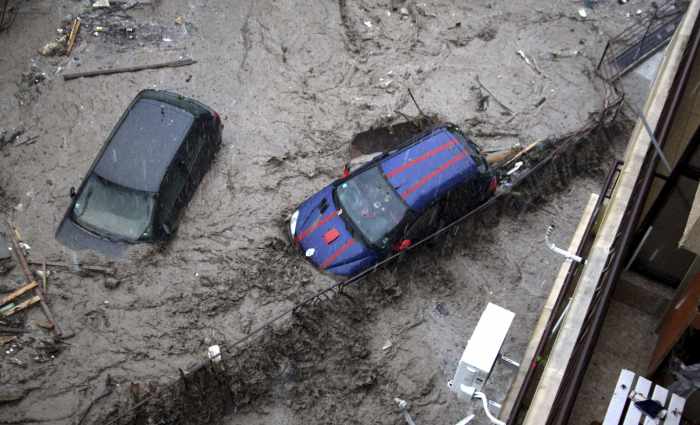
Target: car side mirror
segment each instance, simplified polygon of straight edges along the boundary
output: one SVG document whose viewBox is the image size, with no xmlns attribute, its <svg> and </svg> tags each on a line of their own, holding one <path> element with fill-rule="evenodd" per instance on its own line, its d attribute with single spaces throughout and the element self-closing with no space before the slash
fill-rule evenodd
<svg viewBox="0 0 700 425">
<path fill-rule="evenodd" d="M 75 187 L 70 187 L 69 191 L 69 195 L 71 198 L 75 198 L 77 194 L 76 191 Z"/>
</svg>

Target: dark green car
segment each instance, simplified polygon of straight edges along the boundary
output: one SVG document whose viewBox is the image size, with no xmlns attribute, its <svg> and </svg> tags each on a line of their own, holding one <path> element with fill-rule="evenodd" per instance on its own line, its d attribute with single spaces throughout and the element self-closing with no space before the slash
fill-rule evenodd
<svg viewBox="0 0 700 425">
<path fill-rule="evenodd" d="M 219 115 L 210 108 L 194 100 L 166 91 L 144 90 L 137 95 L 112 131 L 77 191 L 71 187 L 72 201 L 56 233 L 57 240 L 67 247 L 78 250 L 89 249 L 111 256 L 119 255 L 129 243 L 163 241 L 170 239 L 176 229 L 180 213 L 192 197 L 201 180 L 208 170 L 221 144 L 222 125 Z"/>
</svg>

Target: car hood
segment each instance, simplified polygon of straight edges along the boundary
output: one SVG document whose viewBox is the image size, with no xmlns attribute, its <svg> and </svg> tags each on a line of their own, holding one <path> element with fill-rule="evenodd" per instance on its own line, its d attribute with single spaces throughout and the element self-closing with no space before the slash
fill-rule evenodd
<svg viewBox="0 0 700 425">
<path fill-rule="evenodd" d="M 354 238 L 348 225 L 342 217 L 343 211 L 337 207 L 333 199 L 333 184 L 325 188 L 301 204 L 298 209 L 299 213 L 293 238 L 295 243 L 300 247 L 304 255 L 318 268 L 342 276 L 352 276 L 375 262 L 378 255 L 364 243 L 357 234 Z"/>
<path fill-rule="evenodd" d="M 85 250 L 91 250 L 103 255 L 110 257 L 120 257 L 124 256 L 129 245 L 128 243 L 104 239 L 88 231 L 73 221 L 69 214 L 66 214 L 58 228 L 55 236 L 58 241 L 67 248 L 78 251 Z"/>
</svg>

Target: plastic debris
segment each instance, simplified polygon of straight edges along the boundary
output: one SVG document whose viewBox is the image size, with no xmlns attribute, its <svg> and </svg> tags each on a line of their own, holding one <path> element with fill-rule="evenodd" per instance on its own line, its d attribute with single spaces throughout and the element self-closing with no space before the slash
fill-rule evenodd
<svg viewBox="0 0 700 425">
<path fill-rule="evenodd" d="M 214 363 L 219 363 L 221 360 L 221 353 L 220 346 L 218 345 L 213 345 L 208 348 L 208 358 Z"/>
<path fill-rule="evenodd" d="M 109 0 L 96 0 L 92 5 L 93 8 L 108 8 L 110 7 L 110 3 Z"/>
<path fill-rule="evenodd" d="M 61 37 L 44 45 L 40 50 L 39 48 L 39 53 L 43 56 L 53 56 L 64 51 L 67 40 L 67 36 L 65 35 Z"/>
<path fill-rule="evenodd" d="M 367 28 L 372 28 L 372 26 L 373 26 L 371 21 L 369 20 L 367 20 L 363 22 L 365 26 L 369 27 Z"/>
<path fill-rule="evenodd" d="M 579 8 L 578 11 L 579 16 L 584 19 L 587 18 L 588 14 L 585 8 Z"/>
<path fill-rule="evenodd" d="M 175 19 L 175 24 L 180 25 L 184 24 L 184 17 L 182 16 L 177 16 Z"/>
<path fill-rule="evenodd" d="M 523 163 L 522 161 L 519 161 L 515 163 L 515 166 L 506 173 L 509 176 L 513 174 L 519 170 L 522 167 Z"/>
<path fill-rule="evenodd" d="M 387 340 L 381 349 L 385 351 L 389 349 L 393 346 L 392 342 L 389 340 Z"/>
</svg>

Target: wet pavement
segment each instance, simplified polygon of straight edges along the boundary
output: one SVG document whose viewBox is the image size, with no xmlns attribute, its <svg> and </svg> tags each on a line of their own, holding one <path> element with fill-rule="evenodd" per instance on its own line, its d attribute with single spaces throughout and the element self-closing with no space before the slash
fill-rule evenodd
<svg viewBox="0 0 700 425">
<path fill-rule="evenodd" d="M 528 0 L 520 2 L 350 2 L 287 1 L 241 2 L 170 0 L 97 15 L 86 2 L 38 0 L 20 3 L 15 25 L 0 35 L 0 128 L 24 127 L 34 142 L 0 146 L 0 215 L 12 219 L 31 248 L 31 259 L 114 266 L 115 277 L 50 268 L 49 299 L 62 326 L 73 336 L 49 355 L 42 344 L 51 336 L 36 324 L 45 320 L 38 306 L 27 311 L 25 323 L 33 331 L 0 359 L 0 387 L 28 391 L 22 399 L 0 405 L 0 423 L 77 423 L 90 406 L 87 423 L 125 399 L 129 383 L 170 383 L 181 369 L 202 358 L 211 343 L 234 341 L 333 280 L 315 271 L 288 244 L 285 219 L 302 200 L 342 173 L 352 135 L 376 126 L 418 114 L 406 91 L 410 87 L 423 111 L 459 125 L 488 150 L 560 135 L 580 127 L 605 102 L 607 90 L 593 73 L 606 39 L 629 22 L 627 15 L 646 3 L 599 1 L 584 20 L 578 14 L 579 3 Z M 361 335 L 366 354 L 353 356 L 379 377 L 352 387 L 358 394 L 351 405 L 342 403 L 344 380 L 357 371 L 351 368 L 333 375 L 335 383 L 326 394 L 312 389 L 323 384 L 323 375 L 348 358 L 331 356 L 290 388 L 252 398 L 243 411 L 226 418 L 226 423 L 400 423 L 392 397 L 407 398 L 420 423 L 456 422 L 475 406 L 455 404 L 445 390 L 458 358 L 486 302 L 501 304 L 518 314 L 506 352 L 518 359 L 560 263 L 542 244 L 545 227 L 554 221 L 564 238 L 572 232 L 590 192 L 598 190 L 602 177 L 594 163 L 584 176 L 568 182 L 533 211 L 484 221 L 481 232 L 462 230 L 434 249 L 421 250 L 357 290 L 367 305 L 350 336 Z M 224 123 L 223 148 L 184 215 L 176 238 L 169 246 L 135 249 L 128 259 L 113 261 L 87 253 L 72 254 L 52 238 L 69 202 L 69 187 L 78 185 L 115 122 L 137 92 L 144 88 L 167 89 L 198 99 L 220 113 Z M 82 30 L 71 56 L 41 57 L 36 51 L 53 38 L 63 19 L 85 10 Z M 199 62 L 189 67 L 62 81 L 61 73 L 169 61 L 188 56 Z M 513 373 L 506 370 L 492 381 L 495 398 L 503 395 Z M 0 279 L 4 291 L 21 286 L 21 272 L 18 267 Z M 92 406 L 91 401 L 102 395 L 109 376 L 117 391 Z M 483 97 L 477 78 L 492 94 L 485 112 Z M 520 50 L 532 60 L 529 66 L 516 51 Z M 391 354 L 381 349 L 391 339 Z"/>
</svg>

